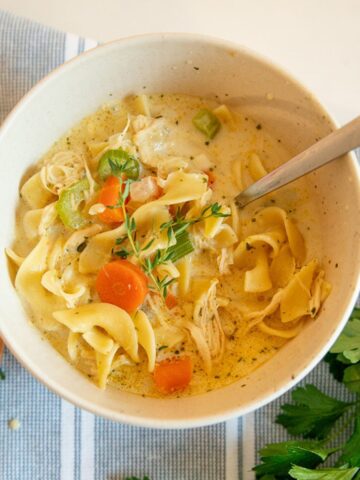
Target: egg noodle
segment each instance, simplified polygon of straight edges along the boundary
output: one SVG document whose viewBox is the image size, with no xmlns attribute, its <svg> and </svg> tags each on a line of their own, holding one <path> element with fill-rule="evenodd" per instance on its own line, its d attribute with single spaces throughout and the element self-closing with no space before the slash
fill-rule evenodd
<svg viewBox="0 0 360 480">
<path fill-rule="evenodd" d="M 182 95 L 141 95 L 106 105 L 75 127 L 48 152 L 22 185 L 16 241 L 6 252 L 16 271 L 15 288 L 26 305 L 32 320 L 57 349 L 77 368 L 94 380 L 101 389 L 110 384 L 135 393 L 156 396 L 200 393 L 224 385 L 244 376 L 272 356 L 285 342 L 299 334 L 306 324 L 316 317 L 330 289 L 319 259 L 309 257 L 301 223 L 296 217 L 296 209 L 280 204 L 281 196 L 274 194 L 239 212 L 231 199 L 242 189 L 263 176 L 273 167 L 272 158 L 284 159 L 284 148 L 255 122 L 214 101 Z M 305 190 L 287 187 L 290 196 L 297 192 L 292 204 L 301 203 Z"/>
</svg>

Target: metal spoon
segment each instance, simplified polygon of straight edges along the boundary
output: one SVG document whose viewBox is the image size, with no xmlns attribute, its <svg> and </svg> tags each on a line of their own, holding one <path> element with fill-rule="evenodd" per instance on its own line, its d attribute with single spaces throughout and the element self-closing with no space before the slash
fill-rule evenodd
<svg viewBox="0 0 360 480">
<path fill-rule="evenodd" d="M 235 203 L 239 208 L 243 208 L 248 204 L 261 197 L 317 169 L 344 154 L 360 146 L 360 115 L 353 120 L 341 128 L 333 132 L 290 160 L 257 181 L 235 197 Z"/>
</svg>

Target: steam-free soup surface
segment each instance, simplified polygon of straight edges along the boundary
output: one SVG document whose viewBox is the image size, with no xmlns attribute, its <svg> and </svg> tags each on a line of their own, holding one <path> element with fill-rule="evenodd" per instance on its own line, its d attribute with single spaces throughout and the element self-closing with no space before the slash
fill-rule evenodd
<svg viewBox="0 0 360 480">
<path fill-rule="evenodd" d="M 130 392 L 151 396 L 199 394 L 244 378 L 272 356 L 310 321 L 314 321 L 321 305 L 330 289 L 321 267 L 319 234 L 316 230 L 316 210 L 309 198 L 305 182 L 299 181 L 239 211 L 232 202 L 237 193 L 288 159 L 289 155 L 280 141 L 269 134 L 266 126 L 211 100 L 181 95 L 158 95 L 132 97 L 107 104 L 66 133 L 25 177 L 19 202 L 15 242 L 8 253 L 17 270 L 15 284 L 33 322 L 57 350 L 78 369 L 103 388 L 108 384 Z"/>
</svg>

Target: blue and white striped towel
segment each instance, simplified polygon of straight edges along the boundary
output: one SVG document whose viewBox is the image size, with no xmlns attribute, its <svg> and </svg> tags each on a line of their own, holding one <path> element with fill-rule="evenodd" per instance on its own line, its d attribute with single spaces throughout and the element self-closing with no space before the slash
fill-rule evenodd
<svg viewBox="0 0 360 480">
<path fill-rule="evenodd" d="M 286 438 L 283 429 L 273 423 L 280 404 L 289 398 L 288 394 L 264 408 L 243 418 L 233 420 L 214 426 L 183 431 L 166 431 L 142 429 L 118 424 L 98 417 L 78 409 L 51 393 L 20 366 L 9 352 L 5 351 L 2 367 L 6 374 L 6 380 L 0 383 L 0 480 L 121 480 L 130 475 L 142 476 L 147 474 L 151 480 L 252 480 L 254 476 L 251 470 L 256 461 L 256 453 L 263 444 L 272 441 L 279 441 Z M 97 44 L 70 34 L 61 33 L 0 11 L 0 123 L 20 98 L 41 78 L 58 65 Z M 349 400 L 351 396 L 342 386 L 331 379 L 326 364 L 321 364 L 303 381 L 314 383 L 320 388 L 345 400 Z M 11 418 L 17 418 L 21 424 L 19 430 L 11 430 L 7 425 Z"/>
</svg>

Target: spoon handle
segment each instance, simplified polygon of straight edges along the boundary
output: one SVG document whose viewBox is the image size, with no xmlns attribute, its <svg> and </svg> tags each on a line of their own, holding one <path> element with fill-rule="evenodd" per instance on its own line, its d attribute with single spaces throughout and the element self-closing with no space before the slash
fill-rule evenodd
<svg viewBox="0 0 360 480">
<path fill-rule="evenodd" d="M 253 201 L 291 182 L 320 167 L 355 148 L 360 146 L 360 115 L 353 120 L 341 128 L 333 132 L 316 143 L 303 152 L 294 157 L 253 184 L 234 198 L 237 206 L 241 208 Z"/>
</svg>

